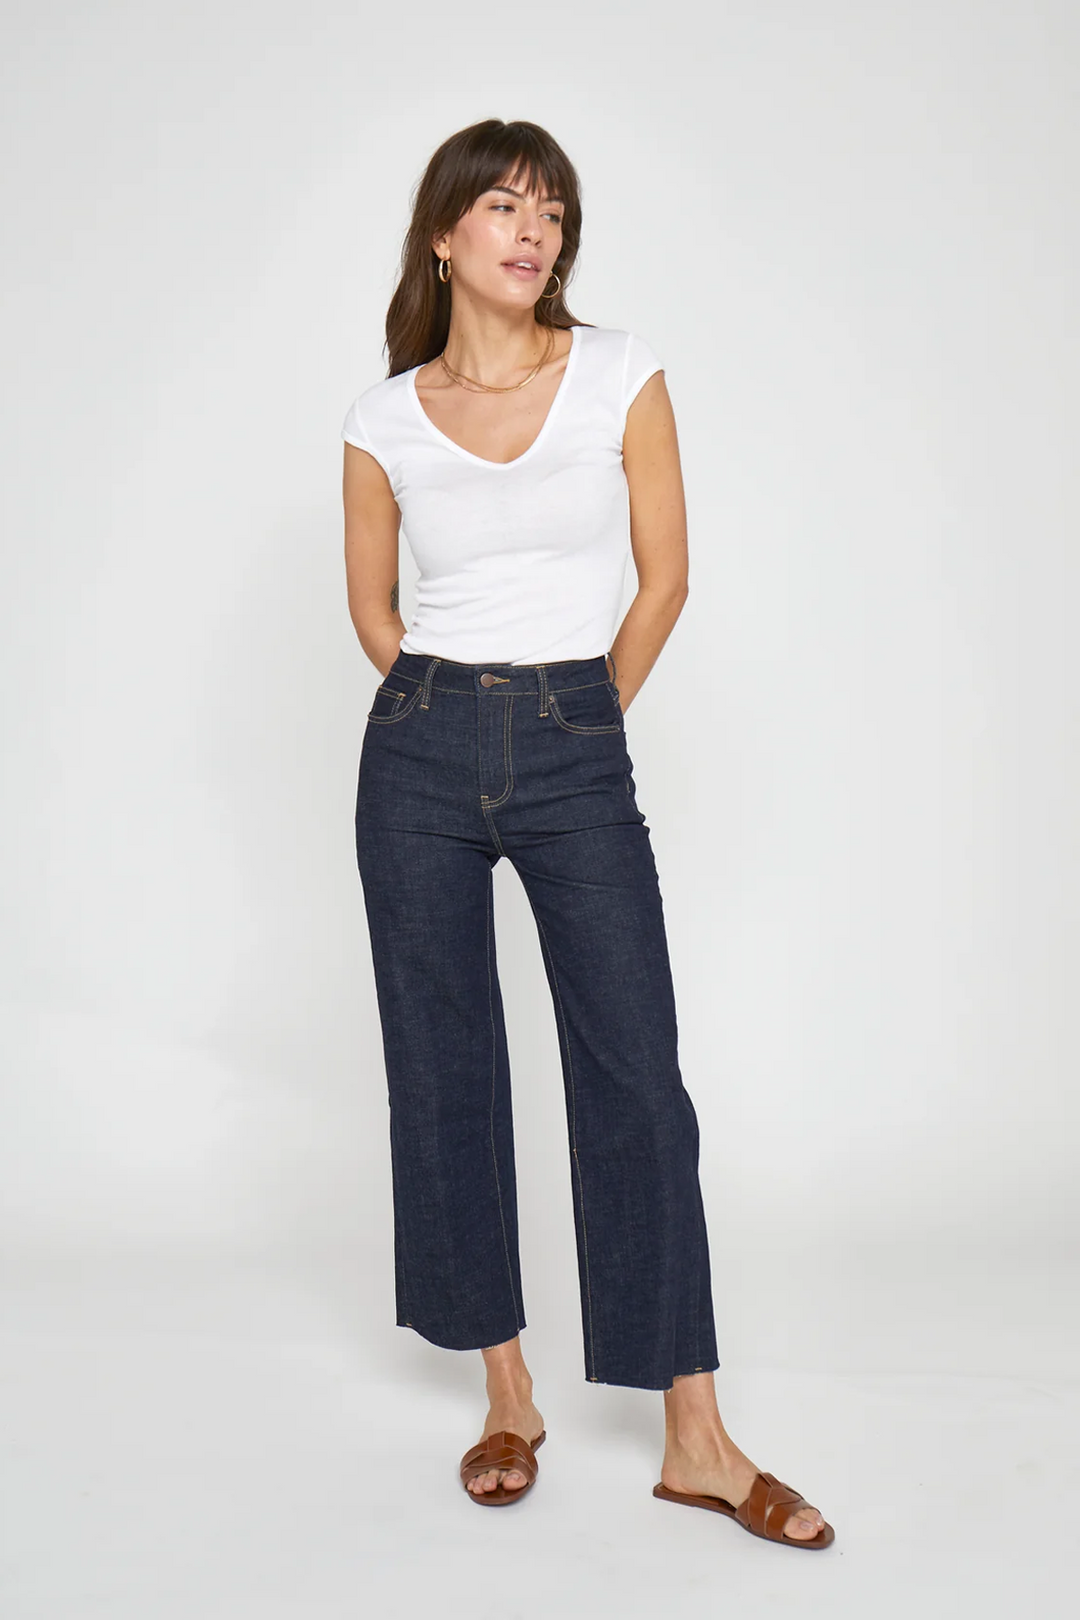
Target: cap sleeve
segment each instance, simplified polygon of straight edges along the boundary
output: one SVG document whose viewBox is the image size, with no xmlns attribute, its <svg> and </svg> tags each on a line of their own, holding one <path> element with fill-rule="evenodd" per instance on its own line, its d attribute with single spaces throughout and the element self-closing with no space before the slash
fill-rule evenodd
<svg viewBox="0 0 1080 1620">
<path fill-rule="evenodd" d="M 373 443 L 362 420 L 359 408 L 360 396 L 349 407 L 342 424 L 341 435 L 343 440 L 367 452 L 376 460 L 390 479 L 391 475 L 385 459 Z"/>
<path fill-rule="evenodd" d="M 621 406 L 624 421 L 631 404 L 646 381 L 655 373 L 663 369 L 662 363 L 646 342 L 634 333 L 628 333 L 623 369 L 622 396 Z"/>
</svg>

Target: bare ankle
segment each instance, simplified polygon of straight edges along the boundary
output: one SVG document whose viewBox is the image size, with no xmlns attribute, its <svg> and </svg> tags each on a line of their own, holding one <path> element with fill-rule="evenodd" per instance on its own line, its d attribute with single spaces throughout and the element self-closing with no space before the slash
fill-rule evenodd
<svg viewBox="0 0 1080 1620">
<path fill-rule="evenodd" d="M 522 1379 L 505 1378 L 495 1379 L 488 1378 L 486 1389 L 487 1398 L 490 1408 L 517 1408 L 526 1409 L 532 1406 L 533 1402 L 531 1377 Z"/>
<path fill-rule="evenodd" d="M 668 1410 L 665 1423 L 665 1443 L 668 1450 L 677 1450 L 693 1456 L 731 1456 L 736 1454 L 738 1449 L 728 1434 L 718 1412 L 675 1412 Z"/>
<path fill-rule="evenodd" d="M 490 1406 L 528 1407 L 532 1404 L 533 1386 L 532 1378 L 521 1354 L 519 1341 L 515 1339 L 506 1344 L 491 1347 L 482 1352 L 486 1370 L 486 1392 Z"/>
</svg>

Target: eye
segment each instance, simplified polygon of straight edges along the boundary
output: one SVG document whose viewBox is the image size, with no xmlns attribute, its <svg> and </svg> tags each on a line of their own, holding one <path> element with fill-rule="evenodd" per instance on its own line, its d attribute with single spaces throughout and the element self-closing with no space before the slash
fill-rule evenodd
<svg viewBox="0 0 1080 1620">
<path fill-rule="evenodd" d="M 553 211 L 546 211 L 543 217 L 550 219 L 554 224 L 562 224 L 563 217 L 560 213 Z M 513 205 L 502 203 L 488 205 L 492 211 L 504 210 L 512 210 Z"/>
</svg>

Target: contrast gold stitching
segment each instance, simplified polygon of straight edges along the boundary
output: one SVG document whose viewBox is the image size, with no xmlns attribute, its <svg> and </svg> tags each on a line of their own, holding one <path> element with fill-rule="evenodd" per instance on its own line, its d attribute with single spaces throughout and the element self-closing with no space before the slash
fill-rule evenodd
<svg viewBox="0 0 1080 1620">
<path fill-rule="evenodd" d="M 505 803 L 513 790 L 514 782 L 512 750 L 511 745 L 511 720 L 514 695 L 507 695 L 504 700 L 506 707 L 504 718 L 503 738 L 504 742 L 504 790 L 501 795 L 494 799 L 482 796 L 486 808 L 490 809 L 498 807 Z"/>
<path fill-rule="evenodd" d="M 430 709 L 430 695 L 435 671 L 441 660 L 437 658 L 432 658 L 425 676 L 423 689 L 424 693 L 423 701 L 421 706 L 426 709 Z"/>
<path fill-rule="evenodd" d="M 591 726 L 581 726 L 572 723 L 563 718 L 558 706 L 558 694 L 552 692 L 550 696 L 550 712 L 560 727 L 570 732 L 587 735 L 595 735 L 618 732 L 623 728 L 621 718 L 611 725 Z M 567 690 L 577 690 L 580 688 L 568 688 Z"/>
<path fill-rule="evenodd" d="M 392 724 L 399 721 L 412 711 L 416 704 L 422 690 L 418 686 L 416 692 L 406 702 L 397 704 L 393 712 L 388 716 L 377 716 L 370 712 L 367 718 L 370 723 L 377 724 Z M 405 695 L 399 693 L 399 698 Z"/>
</svg>

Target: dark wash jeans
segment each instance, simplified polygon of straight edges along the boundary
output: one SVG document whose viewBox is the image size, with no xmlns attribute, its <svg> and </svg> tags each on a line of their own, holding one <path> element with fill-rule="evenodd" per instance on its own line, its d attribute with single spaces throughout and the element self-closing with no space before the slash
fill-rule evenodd
<svg viewBox="0 0 1080 1620">
<path fill-rule="evenodd" d="M 506 854 L 522 881 L 535 918 L 558 1029 L 567 1115 L 586 1375 L 589 1381 L 666 1390 L 675 1375 L 718 1368 L 706 1227 L 698 1174 L 699 1124 L 678 1063 L 676 1013 L 660 890 L 645 816 L 638 808 L 621 707 L 604 656 L 534 665 L 468 664 L 402 651 L 372 700 L 361 751 L 356 810 L 356 849 L 370 936 L 389 1095 L 397 1320 L 443 1348 L 478 1349 L 511 1340 L 526 1324 L 520 1272 L 510 1073 L 493 926 L 493 867 Z"/>
</svg>

